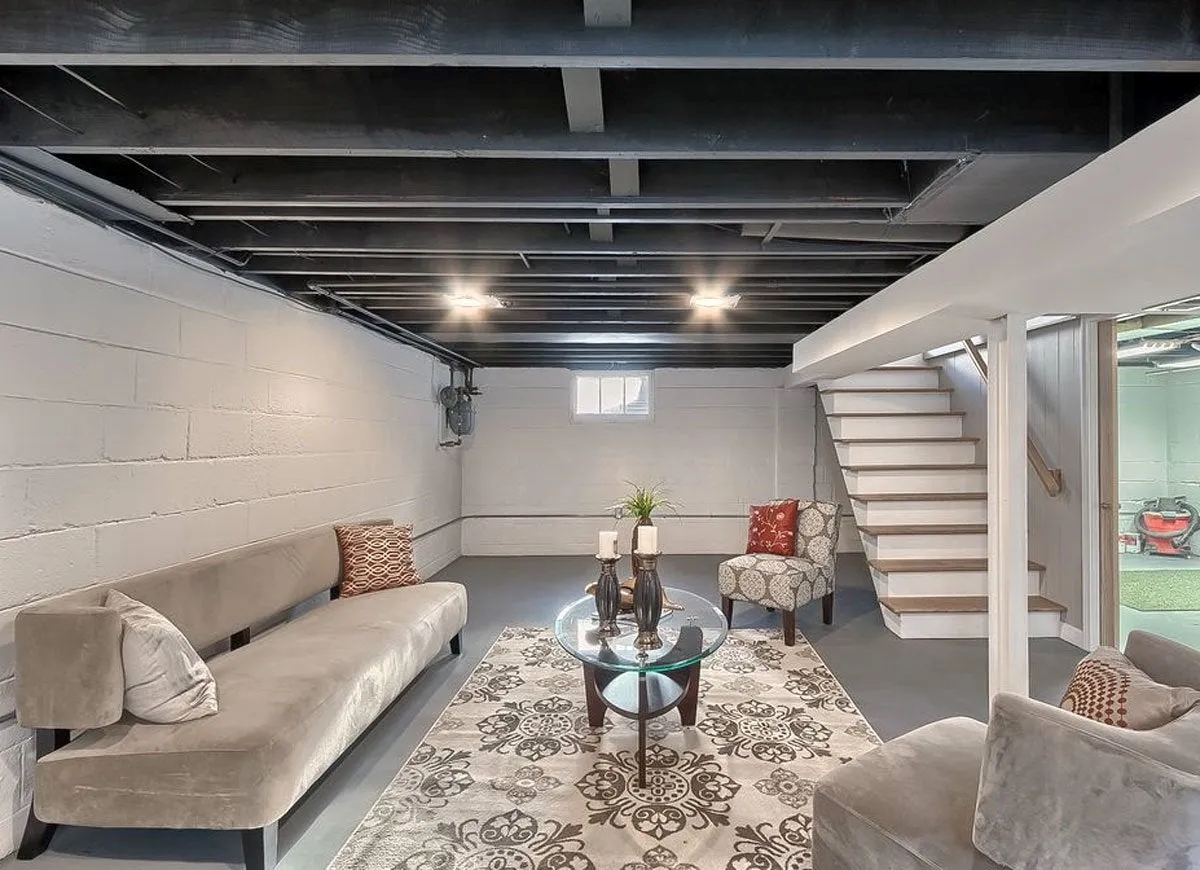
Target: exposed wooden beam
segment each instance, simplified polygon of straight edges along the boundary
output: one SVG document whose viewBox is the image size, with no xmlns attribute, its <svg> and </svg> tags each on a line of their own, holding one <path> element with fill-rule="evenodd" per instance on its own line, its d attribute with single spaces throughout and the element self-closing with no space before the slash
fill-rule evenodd
<svg viewBox="0 0 1200 870">
<path fill-rule="evenodd" d="M 1109 84 L 1105 75 L 960 73 L 949 88 L 939 73 L 642 70 L 605 73 L 593 68 L 503 70 L 294 68 L 290 69 L 117 68 L 88 70 L 89 76 L 137 109 L 129 112 L 54 69 L 28 68 L 0 70 L 0 86 L 50 115 L 50 119 L 1 97 L 7 115 L 0 129 L 0 145 L 39 146 L 64 155 L 96 153 L 276 156 L 614 158 L 840 159 L 955 160 L 971 154 L 1099 154 L 1109 144 Z"/>
<path fill-rule="evenodd" d="M 318 202 L 307 206 L 280 207 L 270 206 L 198 206 L 185 209 L 186 217 L 159 209 L 173 220 L 210 222 L 233 221 L 365 222 L 524 223 L 580 223 L 595 218 L 597 209 L 512 208 L 508 209 L 466 208 L 322 207 Z M 727 210 L 703 209 L 609 209 L 606 217 L 610 222 L 625 224 L 728 224 L 754 225 L 765 220 L 781 220 L 789 225 L 884 224 L 888 222 L 886 211 L 877 209 L 749 209 Z M 58 160 L 58 165 L 71 166 Z"/>
<path fill-rule="evenodd" d="M 932 4 L 923 0 L 895 0 L 849 14 L 839 2 L 783 3 L 766 0 L 658 0 L 640 5 L 632 27 L 586 27 L 577 4 L 519 0 L 348 0 L 279 0 L 249 4 L 242 0 L 210 0 L 202 5 L 166 10 L 158 0 L 109 0 L 69 5 L 53 0 L 7 0 L 0 9 L 0 64 L 307 65 L 419 65 L 655 67 L 739 67 L 1102 70 L 1200 70 L 1194 3 L 1189 0 L 1065 0 L 1056 3 L 995 0 L 987 4 Z"/>
<path fill-rule="evenodd" d="M 892 161 L 641 161 L 639 196 L 612 196 L 604 163 L 576 160 L 493 160 L 277 158 L 243 158 L 216 162 L 221 174 L 210 172 L 183 157 L 156 161 L 155 166 L 183 187 L 179 190 L 142 173 L 129 172 L 129 185 L 171 209 L 198 206 L 276 207 L 331 207 L 502 208 L 727 209 L 754 208 L 899 208 L 912 200 L 903 164 Z"/>
<path fill-rule="evenodd" d="M 248 226 L 237 224 L 209 224 L 192 227 L 191 236 L 211 248 L 252 252 L 377 253 L 406 252 L 438 256 L 522 254 L 531 255 L 563 254 L 583 256 L 669 256 L 718 257 L 724 254 L 757 254 L 764 257 L 882 259 L 941 253 L 943 246 L 927 244 L 781 241 L 763 250 L 757 240 L 702 227 L 686 230 L 648 226 L 629 227 L 611 243 L 593 242 L 580 232 L 570 235 L 551 225 L 494 225 L 485 231 L 449 232 L 443 224 L 352 224 L 306 225 L 289 222 Z"/>
<path fill-rule="evenodd" d="M 248 263 L 247 270 L 266 275 L 304 275 L 404 279 L 442 278 L 449 274 L 486 277 L 492 280 L 532 285 L 536 283 L 563 284 L 599 278 L 619 279 L 625 288 L 636 288 L 639 282 L 665 283 L 688 278 L 737 280 L 755 283 L 831 286 L 886 283 L 909 272 L 911 258 L 873 259 L 861 264 L 848 259 L 772 258 L 760 261 L 752 255 L 707 266 L 687 257 L 681 260 L 665 258 L 642 259 L 635 265 L 623 265 L 610 259 L 532 259 L 528 268 L 516 257 L 473 258 L 454 263 L 416 256 L 309 256 L 258 254 Z"/>
</svg>

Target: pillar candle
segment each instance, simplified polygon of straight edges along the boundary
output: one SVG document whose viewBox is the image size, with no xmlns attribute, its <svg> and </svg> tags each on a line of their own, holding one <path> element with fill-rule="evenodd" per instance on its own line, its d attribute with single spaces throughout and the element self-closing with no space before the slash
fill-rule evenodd
<svg viewBox="0 0 1200 870">
<path fill-rule="evenodd" d="M 658 531 L 657 527 L 651 526 L 640 526 L 638 532 L 638 540 L 637 553 L 641 555 L 655 555 L 659 552 L 658 537 Z"/>
<path fill-rule="evenodd" d="M 615 531 L 609 531 L 601 530 L 599 533 L 599 540 L 598 555 L 602 558 L 618 558 L 618 533 Z"/>
</svg>

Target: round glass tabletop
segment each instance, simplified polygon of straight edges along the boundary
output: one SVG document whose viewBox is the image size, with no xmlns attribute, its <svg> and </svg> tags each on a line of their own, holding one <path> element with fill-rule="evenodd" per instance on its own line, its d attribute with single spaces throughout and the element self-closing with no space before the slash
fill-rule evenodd
<svg viewBox="0 0 1200 870">
<path fill-rule="evenodd" d="M 717 608 L 704 598 L 680 589 L 666 588 L 666 599 L 679 608 L 674 610 L 664 607 L 658 629 L 664 645 L 659 649 L 644 651 L 634 647 L 638 629 L 632 613 L 618 616 L 621 635 L 602 638 L 597 635 L 598 619 L 593 595 L 586 595 L 566 606 L 557 616 L 554 627 L 556 637 L 565 650 L 585 664 L 612 671 L 664 672 L 689 667 L 715 651 L 725 640 L 727 633 L 726 619 Z"/>
</svg>

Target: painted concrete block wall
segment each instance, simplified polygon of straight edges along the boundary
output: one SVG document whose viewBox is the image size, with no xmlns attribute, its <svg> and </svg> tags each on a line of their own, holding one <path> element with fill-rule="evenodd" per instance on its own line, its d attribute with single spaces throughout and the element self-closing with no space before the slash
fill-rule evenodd
<svg viewBox="0 0 1200 870">
<path fill-rule="evenodd" d="M 1082 423 L 1083 379 L 1082 361 L 1083 331 L 1079 322 L 1070 321 L 1028 333 L 1028 415 L 1031 432 L 1048 463 L 1064 471 L 1064 491 L 1056 497 L 1049 497 L 1033 470 L 1029 470 L 1029 557 L 1045 565 L 1042 594 L 1068 607 L 1064 622 L 1082 630 L 1083 608 L 1083 507 L 1081 486 L 1084 473 Z M 980 438 L 979 459 L 986 460 L 986 389 L 965 351 L 935 360 L 942 366 L 944 385 L 954 387 L 953 408 L 967 412 L 963 434 Z"/>
<path fill-rule="evenodd" d="M 29 735 L 14 720 L 12 620 L 20 606 L 55 593 L 155 569 L 258 540 L 346 518 L 389 515 L 413 523 L 420 538 L 416 549 L 422 570 L 432 572 L 456 558 L 460 548 L 461 461 L 458 453 L 437 448 L 441 415 L 434 393 L 448 376 L 431 358 L 354 326 L 197 268 L 129 238 L 0 187 L 0 855 L 8 852 L 29 802 L 32 759 Z"/>
<path fill-rule="evenodd" d="M 604 509 L 625 492 L 624 481 L 663 482 L 680 506 L 680 516 L 658 519 L 665 553 L 736 553 L 745 549 L 747 505 L 781 496 L 812 497 L 814 474 L 814 443 L 830 440 L 824 421 L 817 421 L 813 389 L 784 389 L 780 370 L 660 369 L 653 374 L 653 418 L 644 421 L 572 422 L 570 405 L 572 372 L 561 369 L 491 369 L 480 372 L 477 431 L 464 453 L 463 551 L 469 555 L 594 553 L 597 529 L 613 527 Z M 819 493 L 826 497 L 840 479 L 831 444 L 823 444 L 816 470 Z M 843 537 L 851 549 L 860 546 L 852 525 Z M 621 523 L 622 535 L 629 535 L 630 522 Z"/>
</svg>

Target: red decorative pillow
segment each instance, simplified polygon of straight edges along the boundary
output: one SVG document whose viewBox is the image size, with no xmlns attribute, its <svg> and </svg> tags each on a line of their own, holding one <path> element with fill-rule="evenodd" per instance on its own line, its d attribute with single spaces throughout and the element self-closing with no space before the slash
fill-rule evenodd
<svg viewBox="0 0 1200 870">
<path fill-rule="evenodd" d="M 750 507 L 750 526 L 746 552 L 751 553 L 795 556 L 798 513 L 798 500 L 786 500 L 766 505 Z"/>
</svg>

